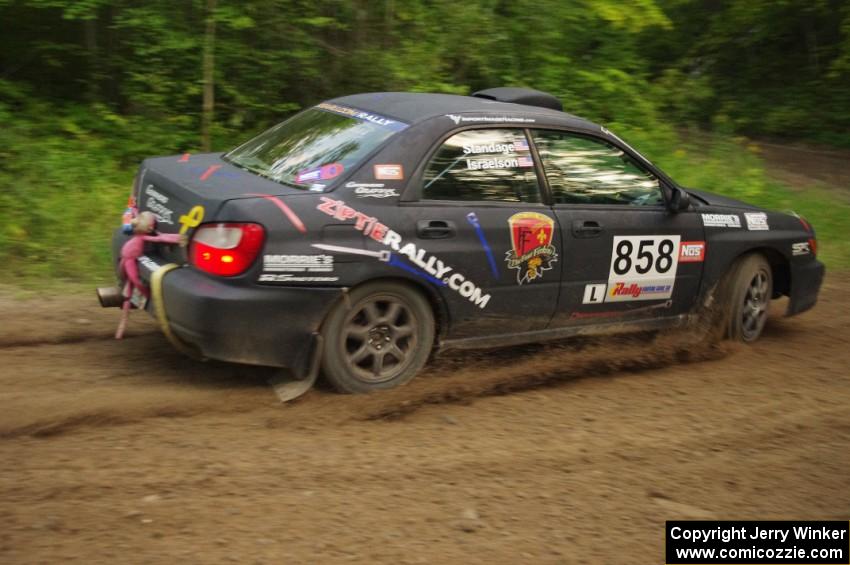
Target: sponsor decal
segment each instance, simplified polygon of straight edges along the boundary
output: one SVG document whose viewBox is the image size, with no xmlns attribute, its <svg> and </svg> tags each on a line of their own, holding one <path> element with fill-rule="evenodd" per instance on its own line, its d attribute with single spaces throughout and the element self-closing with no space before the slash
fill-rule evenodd
<svg viewBox="0 0 850 565">
<path fill-rule="evenodd" d="M 324 254 L 316 255 L 296 255 L 289 254 L 285 255 L 264 255 L 263 262 L 263 272 L 333 272 L 334 269 L 333 256 Z"/>
<path fill-rule="evenodd" d="M 145 203 L 146 208 L 155 214 L 158 223 L 173 225 L 173 211 L 166 205 L 170 199 L 156 190 L 150 183 L 145 189 L 145 195 L 148 197 Z"/>
<path fill-rule="evenodd" d="M 764 231 L 769 230 L 768 219 L 766 213 L 744 213 L 748 230 L 753 231 Z"/>
<path fill-rule="evenodd" d="M 276 274 L 264 273 L 259 276 L 258 282 L 280 282 L 284 283 L 293 282 L 335 282 L 339 280 L 339 277 L 335 276 L 301 276 L 289 274 Z"/>
<path fill-rule="evenodd" d="M 646 299 L 669 298 L 672 292 L 673 284 L 646 284 L 624 281 L 620 282 L 614 282 L 611 286 L 609 294 L 610 302 L 626 300 L 641 300 Z"/>
<path fill-rule="evenodd" d="M 679 249 L 679 262 L 685 263 L 686 262 L 703 262 L 705 254 L 705 241 L 689 241 L 687 242 L 681 242 Z"/>
<path fill-rule="evenodd" d="M 391 253 L 387 262 L 418 275 L 427 275 L 427 279 L 442 286 L 446 286 L 482 309 L 486 307 L 490 299 L 490 294 L 485 294 L 478 286 L 452 267 L 413 242 L 405 242 L 402 236 L 375 218 L 362 213 L 347 205 L 344 201 L 320 196 L 321 203 L 316 207 L 319 211 L 341 221 L 353 221 L 353 227 L 367 237 L 385 246 Z M 401 257 L 406 257 L 413 266 L 400 260 Z M 327 250 L 327 246 L 318 248 Z"/>
<path fill-rule="evenodd" d="M 529 151 L 528 143 L 524 140 L 516 143 L 492 143 L 479 145 L 473 144 L 467 144 L 463 145 L 463 154 L 499 153 L 510 154 L 519 151 Z"/>
<path fill-rule="evenodd" d="M 162 266 L 149 257 L 145 255 L 143 255 L 138 258 L 138 263 L 148 269 L 151 273 L 157 270 Z"/>
<path fill-rule="evenodd" d="M 311 244 L 312 247 L 325 251 L 366 256 L 371 257 L 383 262 L 389 262 L 391 258 L 391 254 L 389 250 L 374 251 L 358 248 L 326 244 Z"/>
<path fill-rule="evenodd" d="M 404 176 L 402 164 L 375 164 L 373 170 L 375 179 L 380 180 L 403 180 Z"/>
<path fill-rule="evenodd" d="M 145 189 L 145 194 L 157 201 L 163 204 L 168 204 L 169 198 L 156 190 L 152 184 L 148 184 Z"/>
<path fill-rule="evenodd" d="M 805 242 L 801 242 L 793 243 L 791 247 L 792 255 L 795 256 L 807 255 L 811 254 L 811 244 L 807 241 Z"/>
<path fill-rule="evenodd" d="M 705 227 L 718 227 L 741 228 L 741 222 L 740 217 L 736 214 L 701 214 L 702 222 Z"/>
<path fill-rule="evenodd" d="M 469 212 L 466 217 L 468 222 L 472 225 L 486 254 L 492 275 L 496 279 L 500 278 L 499 270 L 496 264 L 495 259 L 479 221 L 476 212 Z"/>
<path fill-rule="evenodd" d="M 536 120 L 532 118 L 505 116 L 465 116 L 453 114 L 448 114 L 445 116 L 449 118 L 457 125 L 469 122 L 495 122 L 518 123 L 534 123 Z"/>
<path fill-rule="evenodd" d="M 606 294 L 607 284 L 601 283 L 603 284 L 588 284 L 585 286 L 582 304 L 594 304 L 603 302 Z"/>
<path fill-rule="evenodd" d="M 406 128 L 407 124 L 373 113 L 371 113 L 340 105 L 326 102 L 317 105 L 316 108 L 357 119 L 396 131 L 400 131 Z"/>
<path fill-rule="evenodd" d="M 351 254 L 371 257 L 395 267 L 397 267 L 426 280 L 438 286 L 447 286 L 447 283 L 425 272 L 402 261 L 399 257 L 395 256 L 388 250 L 374 251 L 357 248 L 324 244 L 312 244 L 313 247 L 321 250 L 334 252 Z"/>
<path fill-rule="evenodd" d="M 187 214 L 181 216 L 179 220 L 181 227 L 179 231 L 180 234 L 185 234 L 190 228 L 195 228 L 201 224 L 203 220 L 205 211 L 203 206 L 199 205 L 195 205 Z"/>
<path fill-rule="evenodd" d="M 257 193 L 249 193 L 248 196 L 253 196 L 262 198 L 270 202 L 276 206 L 299 232 L 303 233 L 307 233 L 307 229 L 299 217 L 279 198 L 273 195 Z"/>
<path fill-rule="evenodd" d="M 387 188 L 372 188 L 360 187 L 354 190 L 355 197 L 387 198 L 394 197 L 398 197 L 399 193 L 395 189 Z"/>
<path fill-rule="evenodd" d="M 680 235 L 651 235 L 649 236 L 614 236 L 613 248 L 605 301 L 612 302 L 635 300 L 647 300 L 666 299 L 672 296 L 680 254 Z"/>
<path fill-rule="evenodd" d="M 190 174 L 199 176 L 199 180 L 204 181 L 214 175 L 218 179 L 239 179 L 243 178 L 243 174 L 249 174 L 247 173 L 242 173 L 238 170 L 229 170 L 220 165 L 214 165 L 206 167 L 199 165 L 190 165 L 185 165 L 185 170 Z M 189 162 L 181 160 L 178 162 Z"/>
<path fill-rule="evenodd" d="M 306 184 L 307 182 L 319 180 L 329 180 L 337 177 L 344 171 L 344 167 L 342 163 L 337 162 L 317 167 L 303 170 L 297 173 L 296 178 L 296 182 Z"/>
<path fill-rule="evenodd" d="M 384 183 L 369 183 L 347 182 L 345 188 L 354 188 L 354 196 L 359 197 L 384 198 L 395 197 L 399 196 L 398 190 L 391 188 L 385 188 Z"/>
<path fill-rule="evenodd" d="M 200 181 L 204 181 L 216 173 L 221 167 L 221 165 L 211 165 L 203 172 L 199 178 Z"/>
<path fill-rule="evenodd" d="M 505 259 L 509 268 L 517 269 L 517 281 L 520 285 L 542 277 L 543 272 L 551 269 L 558 256 L 555 248 L 552 244 L 554 233 L 554 220 L 546 215 L 535 212 L 523 212 L 512 215 L 508 220 L 511 236 L 512 249 L 507 252 Z"/>
<path fill-rule="evenodd" d="M 500 158 L 478 159 L 466 159 L 467 169 L 475 170 L 488 169 L 501 169 L 523 167 L 533 167 L 533 161 L 528 157 L 521 157 L 517 158 Z"/>
</svg>

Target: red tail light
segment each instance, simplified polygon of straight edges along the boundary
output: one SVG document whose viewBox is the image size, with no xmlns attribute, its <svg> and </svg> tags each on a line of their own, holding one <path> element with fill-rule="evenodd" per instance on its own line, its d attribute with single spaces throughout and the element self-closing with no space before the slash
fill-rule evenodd
<svg viewBox="0 0 850 565">
<path fill-rule="evenodd" d="M 193 236 L 190 247 L 189 254 L 191 264 L 205 272 L 220 276 L 236 276 L 246 271 L 255 260 L 263 245 L 265 234 L 265 230 L 261 225 L 253 223 L 216 223 L 199 226 Z"/>
<path fill-rule="evenodd" d="M 812 255 L 815 256 L 817 255 L 817 241 L 814 237 L 809 239 L 809 244 Z"/>
</svg>

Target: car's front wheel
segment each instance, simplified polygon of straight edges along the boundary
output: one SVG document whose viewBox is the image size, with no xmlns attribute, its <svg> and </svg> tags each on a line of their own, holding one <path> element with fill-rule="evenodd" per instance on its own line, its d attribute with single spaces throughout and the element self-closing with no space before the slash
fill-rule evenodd
<svg viewBox="0 0 850 565">
<path fill-rule="evenodd" d="M 740 259 L 727 276 L 724 302 L 727 309 L 727 318 L 726 335 L 734 341 L 752 342 L 759 338 L 764 328 L 768 315 L 773 289 L 772 273 L 770 265 L 762 255 L 754 254 Z"/>
<path fill-rule="evenodd" d="M 322 372 L 326 380 L 340 392 L 358 393 L 391 388 L 407 382 L 423 367 L 429 356 L 434 338 L 434 319 L 431 306 L 422 294 L 404 284 L 392 282 L 375 282 L 351 290 L 347 300 L 341 301 L 332 309 L 322 327 L 324 346 L 322 357 Z"/>
</svg>

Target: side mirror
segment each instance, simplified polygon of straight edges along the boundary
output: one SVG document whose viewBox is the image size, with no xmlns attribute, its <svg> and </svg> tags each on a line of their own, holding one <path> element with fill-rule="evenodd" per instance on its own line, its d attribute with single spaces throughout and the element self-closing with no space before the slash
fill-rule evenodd
<svg viewBox="0 0 850 565">
<path fill-rule="evenodd" d="M 668 209 L 674 213 L 680 212 L 688 209 L 690 205 L 690 197 L 688 193 L 680 188 L 674 186 L 671 190 L 671 195 L 668 204 Z"/>
</svg>

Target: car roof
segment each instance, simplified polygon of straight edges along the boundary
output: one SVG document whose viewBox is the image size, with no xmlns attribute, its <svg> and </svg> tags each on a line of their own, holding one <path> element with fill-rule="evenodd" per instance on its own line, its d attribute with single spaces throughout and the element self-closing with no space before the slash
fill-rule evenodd
<svg viewBox="0 0 850 565">
<path fill-rule="evenodd" d="M 449 114 L 481 113 L 490 114 L 500 114 L 508 116 L 533 116 L 537 122 L 562 124 L 587 129 L 599 129 L 598 125 L 579 117 L 563 112 L 543 107 L 495 101 L 479 97 L 432 93 L 386 92 L 378 92 L 350 95 L 328 101 L 387 116 L 409 124 L 413 124 Z"/>
</svg>

